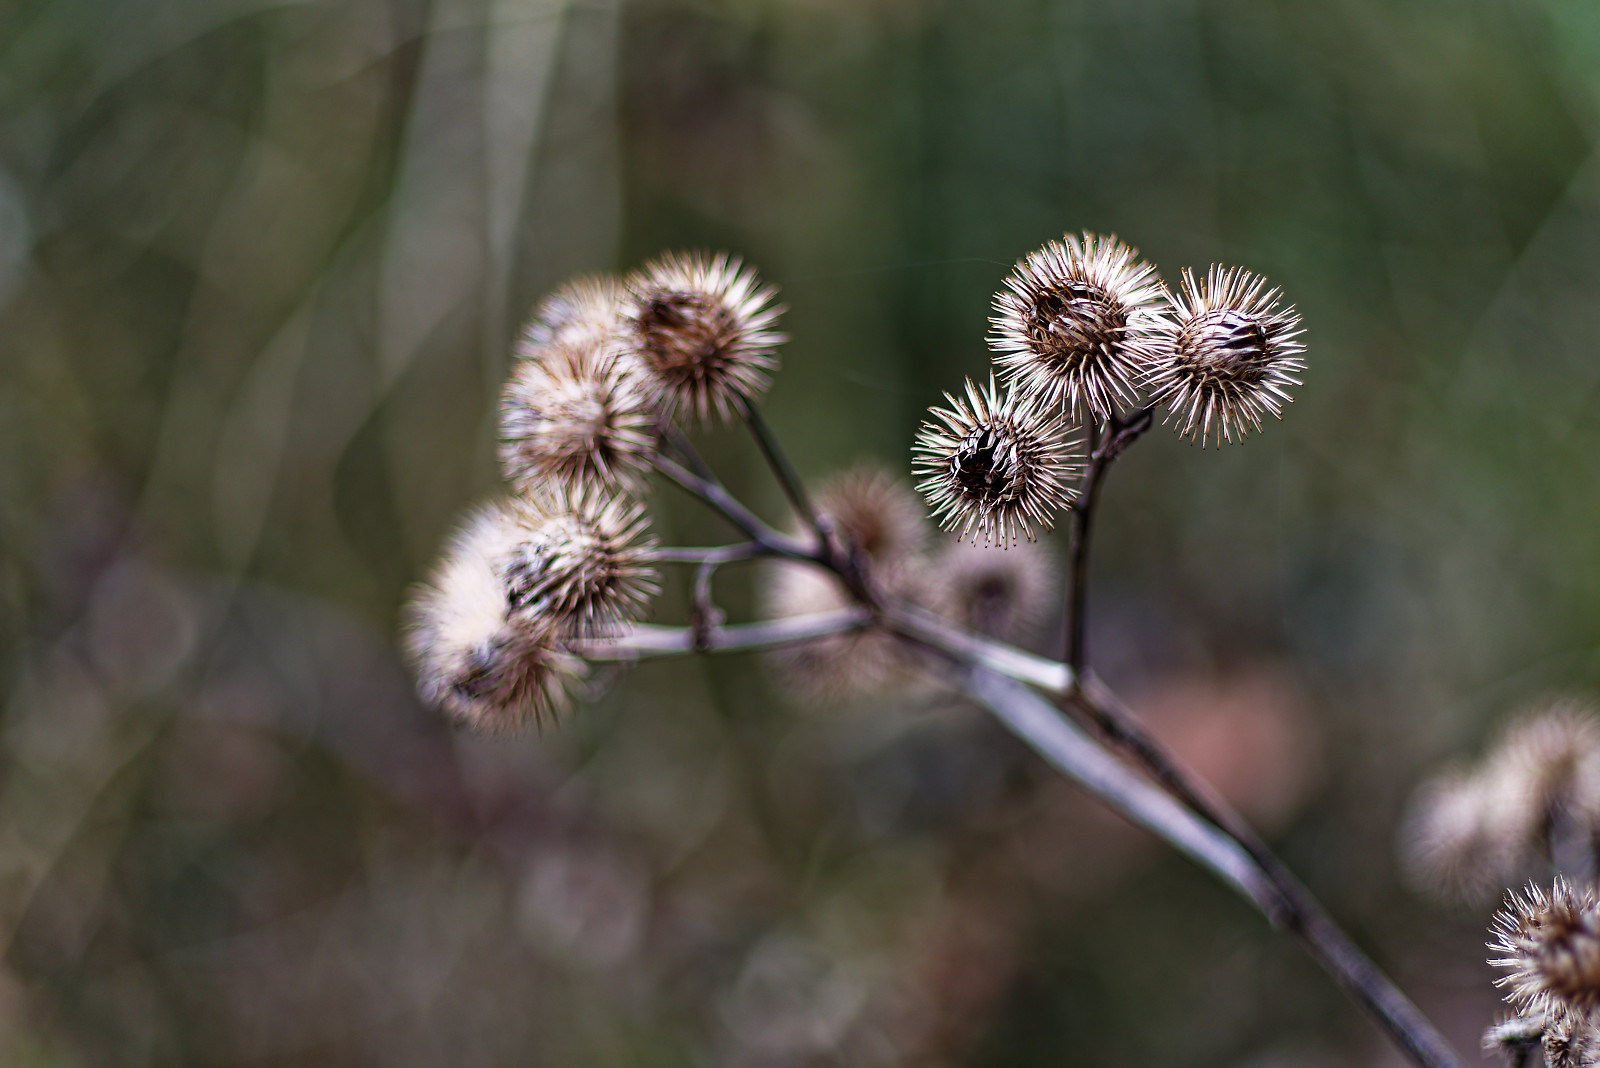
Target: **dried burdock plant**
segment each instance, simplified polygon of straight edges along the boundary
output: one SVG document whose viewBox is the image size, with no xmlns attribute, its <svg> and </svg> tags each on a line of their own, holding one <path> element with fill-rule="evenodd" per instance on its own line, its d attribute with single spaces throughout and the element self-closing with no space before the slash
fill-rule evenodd
<svg viewBox="0 0 1600 1068">
<path fill-rule="evenodd" d="M 924 556 L 929 527 L 921 503 L 907 484 L 878 465 L 863 465 L 824 481 L 813 497 L 816 513 L 831 527 L 854 563 L 870 572 L 879 593 L 899 599 L 926 601 Z M 786 690 L 809 702 L 832 702 L 902 691 L 913 685 L 921 659 L 913 648 L 882 628 L 868 628 L 774 650 L 769 659 Z M 854 595 L 839 577 L 805 562 L 777 560 L 768 563 L 762 588 L 767 617 L 778 619 L 842 611 L 854 603 Z"/>
<path fill-rule="evenodd" d="M 1481 1044 L 1486 1054 L 1499 1054 L 1515 1068 L 1525 1065 L 1528 1058 L 1536 1052 L 1542 1052 L 1546 1034 L 1546 1019 L 1543 1013 L 1533 1012 L 1513 1016 L 1495 1023 L 1484 1032 Z"/>
<path fill-rule="evenodd" d="M 543 301 L 524 330 L 515 350 L 519 358 L 537 360 L 552 346 L 560 346 L 586 352 L 603 348 L 618 339 L 622 328 L 621 315 L 625 292 L 620 282 L 610 276 L 592 275 L 578 278 L 560 287 Z"/>
<path fill-rule="evenodd" d="M 1151 407 L 1134 407 L 1143 377 L 1200 432 L 1236 436 L 1277 405 L 1286 374 L 1299 368 L 1296 320 L 1250 274 L 1217 273 L 1172 306 L 1179 324 L 1166 323 L 1155 271 L 1116 239 L 1085 234 L 1027 256 L 997 301 L 992 339 L 1005 391 L 993 375 L 931 412 L 916 440 L 912 463 L 935 520 L 958 535 L 954 547 L 930 546 L 923 511 L 904 482 L 878 470 L 850 471 L 809 493 L 757 406 L 777 366 L 776 292 L 730 255 L 666 254 L 628 277 L 623 294 L 605 279 L 580 280 L 548 299 L 525 334 L 506 403 L 506 468 L 515 500 L 478 514 L 412 602 L 407 640 L 423 696 L 473 726 L 497 730 L 539 720 L 561 709 L 585 662 L 738 650 L 773 652 L 786 689 L 826 700 L 886 690 L 906 701 L 919 692 L 956 692 L 988 710 L 1058 770 L 1216 875 L 1311 952 L 1379 1021 L 1414 1064 L 1434 1068 L 1460 1064 L 1447 1042 L 1342 932 L 1245 823 L 1150 736 L 1087 666 L 1083 636 L 1088 534 L 1098 488 L 1114 460 L 1151 426 Z M 717 417 L 742 419 L 799 520 L 788 532 L 765 523 L 717 478 L 678 425 Z M 637 490 L 647 469 L 701 501 L 742 533 L 743 541 L 706 547 L 659 547 L 650 540 Z M 1068 508 L 1063 660 L 1045 658 L 1003 642 L 1044 621 L 1055 573 L 1033 539 Z M 764 619 L 730 624 L 715 601 L 713 580 L 720 567 L 765 560 Z M 657 586 L 655 566 L 693 567 L 688 626 L 653 626 L 640 618 Z"/>
<path fill-rule="evenodd" d="M 990 345 L 996 353 L 995 363 L 1008 385 L 1041 404 L 1109 418 L 1121 403 L 1131 403 L 1158 350 L 1164 288 L 1153 267 L 1137 258 L 1137 251 L 1114 238 L 1085 233 L 1081 239 L 1068 234 L 1061 242 L 1052 241 L 1020 262 L 995 297 Z"/>
<path fill-rule="evenodd" d="M 552 625 L 567 636 L 594 637 L 636 617 L 660 587 L 650 555 L 656 543 L 646 532 L 645 507 L 625 498 L 604 498 L 589 492 L 572 494 L 553 486 L 541 495 L 516 501 L 512 507 L 513 539 L 500 561 L 511 618 L 527 621 L 529 625 Z"/>
<path fill-rule="evenodd" d="M 583 662 L 565 649 L 558 620 L 514 612 L 507 577 L 509 563 L 523 532 L 513 505 L 503 504 L 482 508 L 455 537 L 430 580 L 416 591 L 407 609 L 406 643 L 415 664 L 421 695 L 470 727 L 497 734 L 541 722 L 563 710 L 569 704 L 569 688 L 584 675 Z"/>
<path fill-rule="evenodd" d="M 1034 541 L 1036 526 L 1049 530 L 1056 512 L 1070 502 L 1073 494 L 1070 480 L 1080 467 L 1059 416 L 1014 391 L 999 395 L 993 376 L 984 389 L 967 380 L 965 399 L 945 394 L 949 408 L 933 408 L 914 446 L 914 469 L 921 479 L 917 486 L 932 507 L 933 515 L 946 529 L 1002 546 L 1015 543 L 1020 535 Z"/>
<path fill-rule="evenodd" d="M 1502 955 L 1488 962 L 1507 971 L 1495 983 L 1505 991 L 1505 999 L 1519 1011 L 1544 1013 L 1587 1011 L 1600 1006 L 1600 901 L 1591 887 L 1580 888 L 1558 876 L 1548 894 L 1538 884 L 1529 884 L 1522 892 L 1510 894 L 1507 903 L 1495 916 L 1490 950 Z"/>
<path fill-rule="evenodd" d="M 684 412 L 706 422 L 713 412 L 724 420 L 738 414 L 764 393 L 777 366 L 776 347 L 786 339 L 775 329 L 782 307 L 773 303 L 776 287 L 764 285 L 737 259 L 723 254 L 666 254 L 628 278 L 622 333 L 626 350 L 636 357 L 660 405 L 669 413 Z"/>
<path fill-rule="evenodd" d="M 1514 718 L 1477 768 L 1447 770 L 1419 788 L 1402 823 L 1401 854 L 1407 876 L 1415 888 L 1439 897 L 1486 904 L 1543 863 L 1580 879 L 1594 876 L 1594 842 L 1600 838 L 1600 718 L 1591 706 L 1573 699 L 1560 699 L 1531 707 Z"/>
<path fill-rule="evenodd" d="M 1402 857 L 1414 886 L 1430 894 L 1474 903 L 1542 869 L 1554 877 L 1548 892 L 1536 876 L 1520 891 L 1508 891 L 1492 922 L 1489 964 L 1506 972 L 1496 982 L 1518 1015 L 1489 1027 L 1482 1040 L 1486 1051 L 1499 1052 L 1511 1068 L 1522 1068 L 1536 1047 L 1548 1068 L 1600 1065 L 1600 902 L 1594 882 L 1600 835 L 1600 717 L 1592 704 L 1570 698 L 1544 702 L 1515 717 L 1477 767 L 1444 772 L 1422 786 L 1413 799 L 1401 838 Z"/>
<path fill-rule="evenodd" d="M 637 493 L 652 469 L 657 440 L 656 407 L 641 376 L 610 340 L 586 345 L 557 341 L 544 346 L 538 359 L 525 360 L 515 368 L 502 397 L 500 461 L 505 477 L 518 492 L 534 493 L 551 484 L 573 494 L 592 486 L 613 492 Z"/>
<path fill-rule="evenodd" d="M 1281 418 L 1282 407 L 1291 401 L 1287 388 L 1301 383 L 1295 375 L 1303 370 L 1300 318 L 1291 306 L 1280 308 L 1281 292 L 1267 287 L 1264 279 L 1245 270 L 1213 266 L 1201 282 L 1185 269 L 1180 293 L 1171 296 L 1172 320 L 1164 326 L 1169 340 L 1149 371 L 1147 383 L 1153 404 L 1166 406 L 1180 433 L 1201 442 L 1242 440 L 1249 431 L 1259 431 L 1263 414 Z"/>
<path fill-rule="evenodd" d="M 1548 1016 L 1542 1040 L 1542 1048 L 1547 1068 L 1591 1068 L 1600 1063 L 1600 1030 L 1597 1026 L 1592 1012 L 1556 1010 Z"/>
<path fill-rule="evenodd" d="M 1050 609 L 1058 602 L 1058 570 L 1048 550 L 1041 543 L 1022 541 L 1003 553 L 969 542 L 948 543 L 930 563 L 929 589 L 943 617 L 963 628 L 1007 642 L 1024 640 L 1043 624 Z"/>
</svg>

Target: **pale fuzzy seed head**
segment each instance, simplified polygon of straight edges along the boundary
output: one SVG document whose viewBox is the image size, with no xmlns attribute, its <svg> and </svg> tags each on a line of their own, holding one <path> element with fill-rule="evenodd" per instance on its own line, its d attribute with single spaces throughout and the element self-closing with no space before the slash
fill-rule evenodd
<svg viewBox="0 0 1600 1068">
<path fill-rule="evenodd" d="M 1005 550 L 956 540 L 946 544 L 930 563 L 930 589 L 936 591 L 938 613 L 959 626 L 1008 642 L 1020 641 L 1035 632 L 1055 604 L 1058 587 L 1058 570 L 1051 554 L 1042 544 L 1023 541 Z"/>
<path fill-rule="evenodd" d="M 1591 707 L 1579 701 L 1561 700 L 1536 707 L 1519 715 L 1495 742 L 1477 769 L 1447 771 L 1419 788 L 1402 825 L 1402 859 L 1413 884 L 1438 896 L 1472 902 L 1489 900 L 1508 884 L 1522 877 L 1552 852 L 1552 833 L 1574 834 L 1585 840 L 1600 834 L 1600 721 Z"/>
<path fill-rule="evenodd" d="M 416 588 L 406 608 L 405 646 L 415 669 L 420 696 L 467 726 L 484 732 L 501 733 L 540 723 L 564 710 L 570 703 L 569 690 L 584 674 L 583 662 L 566 651 L 556 630 L 549 622 L 511 614 L 504 574 L 504 560 L 518 536 L 516 522 L 505 506 L 489 506 L 476 513 L 452 541 L 430 579 Z"/>
<path fill-rule="evenodd" d="M 1033 541 L 1035 524 L 1049 530 L 1055 512 L 1073 499 L 1070 481 L 1082 470 L 1081 459 L 1072 451 L 1078 442 L 1067 440 L 1061 418 L 1013 390 L 1000 397 L 992 374 L 985 390 L 967 380 L 965 400 L 944 394 L 950 407 L 930 409 L 934 419 L 924 423 L 913 448 L 913 469 L 921 479 L 917 486 L 942 528 L 1009 547 L 1021 535 Z"/>
<path fill-rule="evenodd" d="M 1600 1030 L 1595 1027 L 1594 1011 L 1589 1010 L 1570 1010 L 1557 1008 L 1552 1010 L 1545 1022 L 1542 1046 L 1546 1068 L 1593 1068 L 1600 1063 Z"/>
<path fill-rule="evenodd" d="M 1505 1000 L 1518 1010 L 1550 1013 L 1555 1010 L 1588 1010 L 1600 1005 L 1600 906 L 1591 887 L 1578 888 L 1558 875 L 1549 894 L 1532 882 L 1521 893 L 1511 892 L 1491 927 L 1491 966 L 1507 970 L 1495 983 L 1504 990 Z"/>
<path fill-rule="evenodd" d="M 929 534 L 922 504 L 908 485 L 875 463 L 863 463 L 822 483 L 811 496 L 815 507 L 861 555 L 872 585 L 888 596 L 924 602 L 923 571 L 918 565 Z M 831 703 L 853 698 L 906 692 L 913 684 L 915 661 L 905 644 L 879 627 L 870 628 L 773 651 L 767 659 L 786 688 L 808 703 Z M 762 572 L 762 595 L 767 616 L 776 618 L 839 610 L 854 604 L 853 597 L 833 575 L 813 565 L 779 560 L 768 565 Z"/>
<path fill-rule="evenodd" d="M 644 506 L 628 499 L 591 493 L 570 494 L 554 490 L 518 501 L 513 508 L 515 536 L 504 556 L 502 566 L 512 617 L 536 625 L 542 623 L 559 627 L 563 633 L 586 638 L 607 633 L 622 623 L 634 621 L 659 589 L 658 575 L 650 560 L 656 541 L 647 534 Z"/>
<path fill-rule="evenodd" d="M 834 703 L 854 698 L 891 695 L 906 691 L 917 678 L 915 658 L 906 644 L 880 627 L 870 626 L 866 629 L 772 650 L 767 659 L 785 691 L 808 703 Z M 831 573 L 813 565 L 790 561 L 775 561 L 764 567 L 761 580 L 765 615 L 771 619 L 841 610 L 855 603 L 853 596 Z M 879 575 L 879 585 L 895 596 L 904 594 L 898 583 L 911 577 L 910 569 L 896 568 Z"/>
<path fill-rule="evenodd" d="M 1501 784 L 1501 805 L 1516 814 L 1530 836 L 1547 834 L 1553 821 L 1563 819 L 1575 821 L 1589 834 L 1600 834 L 1600 721 L 1593 706 L 1574 699 L 1561 699 L 1524 711 L 1511 725 L 1485 762 L 1485 775 Z"/>
<path fill-rule="evenodd" d="M 1067 234 L 1061 242 L 1053 241 L 1019 262 L 994 300 L 989 343 L 1004 379 L 1013 389 L 1046 407 L 1064 406 L 1067 410 L 1110 417 L 1120 402 L 1132 402 L 1155 354 L 1162 321 L 1164 287 L 1153 267 L 1137 258 L 1137 251 L 1114 237 L 1084 233 L 1081 239 Z"/>
<path fill-rule="evenodd" d="M 502 397 L 500 461 L 506 478 L 521 493 L 534 493 L 554 483 L 570 495 L 590 490 L 637 494 L 652 468 L 657 446 L 656 416 L 651 394 L 631 365 L 612 345 L 579 346 L 556 342 L 547 346 L 541 359 L 522 361 L 515 367 Z"/>
<path fill-rule="evenodd" d="M 1180 434 L 1202 443 L 1241 441 L 1249 431 L 1259 431 L 1265 413 L 1281 419 L 1282 406 L 1292 401 L 1287 388 L 1301 383 L 1295 375 L 1304 370 L 1301 320 L 1292 306 L 1279 308 L 1281 290 L 1267 288 L 1265 279 L 1244 270 L 1213 265 L 1201 283 L 1186 268 L 1180 293 L 1170 295 L 1172 317 L 1163 328 L 1167 336 L 1146 380 L 1152 403 L 1165 405 Z"/>
<path fill-rule="evenodd" d="M 623 315 L 623 336 L 626 349 L 636 356 L 659 405 L 670 414 L 687 412 L 704 422 L 714 413 L 725 420 L 763 395 L 778 364 L 776 349 L 786 338 L 774 328 L 784 307 L 773 303 L 777 287 L 761 284 L 753 270 L 746 269 L 736 256 L 695 252 L 665 254 L 629 277 Z"/>
<path fill-rule="evenodd" d="M 830 519 L 838 530 L 877 568 L 901 565 L 925 547 L 929 533 L 923 505 L 909 485 L 876 463 L 863 463 L 824 482 L 813 494 L 813 503 L 819 514 Z"/>
<path fill-rule="evenodd" d="M 1542 1045 L 1546 1029 L 1546 1019 L 1543 1013 L 1533 1012 L 1499 1020 L 1485 1031 L 1481 1040 L 1481 1046 L 1486 1054 L 1500 1054 L 1506 1057 L 1510 1063 L 1517 1064 Z"/>
<path fill-rule="evenodd" d="M 602 274 L 577 277 L 564 284 L 544 299 L 525 328 L 516 348 L 517 356 L 526 359 L 540 359 L 552 345 L 589 350 L 609 346 L 619 335 L 625 290 L 617 279 Z"/>
<path fill-rule="evenodd" d="M 1523 871 L 1528 846 L 1522 820 L 1503 806 L 1504 788 L 1479 774 L 1457 769 L 1438 775 L 1418 788 L 1402 821 L 1400 834 L 1402 869 L 1412 887 L 1441 899 L 1472 903 L 1490 902 Z"/>
</svg>

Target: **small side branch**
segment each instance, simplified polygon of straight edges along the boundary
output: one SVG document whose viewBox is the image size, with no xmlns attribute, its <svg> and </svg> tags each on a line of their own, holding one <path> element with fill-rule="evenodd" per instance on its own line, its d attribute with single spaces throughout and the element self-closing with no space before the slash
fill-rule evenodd
<svg viewBox="0 0 1600 1068">
<path fill-rule="evenodd" d="M 1052 693 L 1064 693 L 1071 687 L 1074 675 L 1068 666 L 950 625 L 924 609 L 908 603 L 899 603 L 883 610 L 881 623 L 893 633 L 939 653 L 960 664 L 975 666 Z"/>
<path fill-rule="evenodd" d="M 834 611 L 789 617 L 752 623 L 710 627 L 697 634 L 694 628 L 637 624 L 612 637 L 588 639 L 571 643 L 572 651 L 586 659 L 598 661 L 624 661 L 707 652 L 755 651 L 798 644 L 862 629 L 871 623 L 872 615 L 867 608 L 853 607 Z"/>
<path fill-rule="evenodd" d="M 1125 420 L 1113 415 L 1102 430 L 1092 421 L 1089 430 L 1089 458 L 1080 486 L 1079 495 L 1071 506 L 1069 515 L 1068 582 L 1063 660 L 1080 676 L 1086 667 L 1085 626 L 1088 577 L 1088 558 L 1091 527 L 1100 487 L 1110 466 L 1120 454 L 1152 425 L 1153 413 L 1150 407 L 1134 410 Z"/>
<path fill-rule="evenodd" d="M 744 400 L 742 405 L 747 423 L 765 460 L 779 483 L 786 497 L 798 515 L 817 535 L 820 540 L 826 541 L 826 532 L 805 488 L 802 480 L 782 449 L 760 409 L 756 404 Z"/>
<path fill-rule="evenodd" d="M 696 474 L 677 462 L 663 455 L 655 459 L 656 468 L 681 487 L 723 515 L 751 540 L 762 547 L 768 554 L 821 563 L 826 559 L 825 548 L 819 541 L 809 545 L 779 533 L 770 527 L 735 498 L 716 480 Z"/>
</svg>

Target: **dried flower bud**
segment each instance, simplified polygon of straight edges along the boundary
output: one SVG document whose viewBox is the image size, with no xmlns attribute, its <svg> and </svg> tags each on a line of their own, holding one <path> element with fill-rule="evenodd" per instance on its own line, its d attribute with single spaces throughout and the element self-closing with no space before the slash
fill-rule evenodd
<svg viewBox="0 0 1600 1068">
<path fill-rule="evenodd" d="M 563 632 L 586 637 L 605 632 L 620 622 L 635 619 L 659 588 L 656 572 L 649 562 L 655 539 L 647 537 L 643 505 L 625 499 L 553 491 L 517 503 L 514 510 L 516 531 L 502 563 L 511 616 L 534 624 L 541 620 L 562 628 Z"/>
<path fill-rule="evenodd" d="M 1508 970 L 1495 983 L 1505 991 L 1505 999 L 1520 1011 L 1587 1010 L 1600 1005 L 1600 905 L 1592 888 L 1579 889 L 1558 875 L 1548 895 L 1539 885 L 1530 883 L 1521 894 L 1511 892 L 1504 907 L 1495 916 L 1489 949 L 1504 956 L 1489 959 L 1490 965 Z"/>
<path fill-rule="evenodd" d="M 1053 241 L 1019 262 L 995 298 L 990 343 L 1007 384 L 1046 407 L 1060 403 L 1068 409 L 1110 417 L 1120 401 L 1131 401 L 1156 352 L 1155 339 L 1161 326 L 1163 286 L 1152 266 L 1137 259 L 1137 251 L 1113 237 L 1085 233 L 1081 240 L 1068 234 L 1061 243 Z"/>
<path fill-rule="evenodd" d="M 1168 335 L 1164 353 L 1155 361 L 1147 380 L 1152 403 L 1166 405 L 1181 434 L 1202 443 L 1241 440 L 1249 430 L 1259 431 L 1264 412 L 1280 418 L 1283 405 L 1292 401 L 1286 387 L 1301 384 L 1293 375 L 1303 370 L 1300 318 L 1292 306 L 1279 309 L 1280 289 L 1267 289 L 1265 279 L 1238 268 L 1223 269 L 1213 264 L 1202 284 L 1186 268 L 1181 293 L 1169 295 L 1174 320 L 1163 326 Z"/>
<path fill-rule="evenodd" d="M 831 703 L 857 697 L 883 695 L 903 690 L 912 681 L 912 657 L 906 644 L 881 628 L 877 626 L 772 650 L 768 658 L 785 691 L 808 703 Z M 791 561 L 774 561 L 763 568 L 762 587 L 765 614 L 772 619 L 840 610 L 855 604 L 853 596 L 833 574 L 815 566 Z"/>
<path fill-rule="evenodd" d="M 1592 840 L 1600 836 L 1600 723 L 1591 707 L 1575 700 L 1560 700 L 1521 714 L 1493 745 L 1478 770 L 1447 772 L 1420 788 L 1403 825 L 1403 859 L 1418 888 L 1467 901 L 1484 900 L 1546 860 L 1585 862 Z"/>
<path fill-rule="evenodd" d="M 1034 523 L 1050 529 L 1055 511 L 1073 499 L 1068 482 L 1082 466 L 1069 451 L 1076 443 L 1067 441 L 1061 419 L 1011 390 L 1001 399 L 992 375 L 986 390 L 967 380 L 965 401 L 945 393 L 951 407 L 930 410 L 938 422 L 925 422 L 914 445 L 913 467 L 922 480 L 917 486 L 943 528 L 1007 546 L 1017 540 L 1019 530 L 1030 541 L 1034 539 Z"/>
<path fill-rule="evenodd" d="M 500 460 L 505 476 L 519 492 L 533 493 L 554 482 L 569 494 L 590 490 L 637 493 L 651 469 L 657 445 L 654 407 L 648 389 L 613 348 L 602 345 L 583 347 L 553 342 L 540 359 L 521 362 L 514 370 L 502 398 Z"/>
<path fill-rule="evenodd" d="M 1592 1012 L 1585 1011 L 1554 1009 L 1546 1020 L 1542 1043 L 1546 1068 L 1593 1068 L 1600 1063 L 1600 1031 L 1596 1028 Z"/>
<path fill-rule="evenodd" d="M 1536 1012 L 1515 1016 L 1499 1021 L 1485 1031 L 1480 1044 L 1486 1054 L 1500 1053 L 1513 1068 L 1523 1064 L 1531 1053 L 1541 1047 L 1546 1032 L 1546 1020 L 1543 1013 Z"/>
<path fill-rule="evenodd" d="M 1543 840 L 1555 823 L 1570 821 L 1578 825 L 1584 838 L 1600 834 L 1600 723 L 1592 706 L 1578 700 L 1562 699 L 1522 713 L 1507 730 L 1484 764 L 1486 777 L 1503 784 L 1499 804 L 1516 820 L 1529 840 L 1547 853 L 1550 843 Z"/>
<path fill-rule="evenodd" d="M 957 625 L 1005 641 L 1019 641 L 1039 626 L 1054 603 L 1058 587 L 1055 563 L 1048 551 L 1039 543 L 1021 542 L 1002 552 L 992 547 L 957 541 L 946 545 L 930 565 L 932 581 L 928 585 L 936 592 L 939 613 Z"/>
<path fill-rule="evenodd" d="M 1502 802 L 1506 795 L 1500 784 L 1487 781 L 1483 775 L 1454 770 L 1437 776 L 1419 788 L 1401 825 L 1401 865 L 1410 885 L 1435 897 L 1466 902 L 1491 900 L 1520 875 L 1527 846 L 1521 821 L 1509 812 Z"/>
<path fill-rule="evenodd" d="M 832 522 L 864 558 L 870 581 L 888 596 L 924 600 L 918 556 L 926 541 L 927 527 L 921 504 L 907 485 L 875 465 L 863 465 L 827 480 L 812 496 L 818 513 Z M 823 703 L 907 689 L 913 677 L 915 657 L 904 643 L 880 628 L 873 627 L 773 651 L 768 659 L 789 690 L 806 700 Z M 767 615 L 776 618 L 837 610 L 850 606 L 855 600 L 835 576 L 814 565 L 778 560 L 763 570 L 763 591 Z"/>
<path fill-rule="evenodd" d="M 827 481 L 814 492 L 814 506 L 877 568 L 901 564 L 924 548 L 929 533 L 922 503 L 907 484 L 876 463 L 864 463 Z"/>
<path fill-rule="evenodd" d="M 538 722 L 565 709 L 569 702 L 568 690 L 583 674 L 582 662 L 566 652 L 550 622 L 511 614 L 504 576 L 504 559 L 518 536 L 516 522 L 507 508 L 496 506 L 479 510 L 453 540 L 429 581 L 418 587 L 406 609 L 406 647 L 415 668 L 420 696 L 473 729 L 501 733 Z"/>
<path fill-rule="evenodd" d="M 626 281 L 629 295 L 624 307 L 624 339 L 629 352 L 635 353 L 660 405 L 669 412 L 687 411 L 706 422 L 713 410 L 724 420 L 764 393 L 778 364 L 775 348 L 786 339 L 774 329 L 783 307 L 772 303 L 777 288 L 760 284 L 755 273 L 727 254 L 667 254 L 650 263 Z"/>
<path fill-rule="evenodd" d="M 621 283 L 609 276 L 593 275 L 577 278 L 559 287 L 542 302 L 525 328 L 517 347 L 517 356 L 527 359 L 539 359 L 551 346 L 562 346 L 586 351 L 609 346 L 619 336 L 624 293 Z"/>
</svg>

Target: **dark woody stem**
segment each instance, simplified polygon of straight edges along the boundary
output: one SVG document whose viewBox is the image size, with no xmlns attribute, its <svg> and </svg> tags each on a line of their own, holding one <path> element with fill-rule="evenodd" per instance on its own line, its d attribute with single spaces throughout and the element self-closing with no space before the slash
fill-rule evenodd
<svg viewBox="0 0 1600 1068">
<path fill-rule="evenodd" d="M 787 557 L 831 566 L 826 546 L 817 541 L 809 544 L 788 537 L 771 528 L 746 508 L 717 480 L 699 475 L 666 456 L 657 456 L 655 463 L 658 471 L 724 516 L 767 555 Z"/>
<path fill-rule="evenodd" d="M 1200 778 L 1189 772 L 1139 724 L 1134 716 L 1097 676 L 1075 674 L 1063 701 L 1086 718 L 1102 738 L 1163 787 L 1168 793 L 1240 845 L 1272 888 L 1278 902 L 1277 910 L 1263 910 L 1274 924 L 1291 933 L 1352 997 L 1378 1020 L 1416 1064 L 1437 1068 L 1460 1064 L 1456 1052 L 1402 992 L 1350 940 L 1297 878 L 1283 865 L 1247 823 Z"/>
<path fill-rule="evenodd" d="M 1152 423 L 1148 407 L 1112 420 L 1094 437 L 1080 497 L 1073 511 L 1067 664 L 1051 662 L 951 626 L 913 605 L 875 600 L 862 594 L 870 585 L 858 562 L 824 535 L 811 545 L 778 534 L 737 501 L 688 451 L 682 453 L 698 473 L 663 455 L 657 469 L 728 518 L 751 543 L 708 550 L 662 550 L 663 555 L 700 565 L 696 607 L 710 606 L 705 583 L 723 553 L 733 560 L 762 554 L 813 562 L 834 572 L 857 594 L 858 606 L 838 612 L 727 627 L 708 610 L 689 628 L 636 627 L 613 639 L 584 643 L 578 652 L 597 659 L 778 647 L 878 624 L 933 654 L 954 668 L 956 687 L 983 704 L 1050 763 L 1139 825 L 1146 827 L 1229 883 L 1276 925 L 1294 936 L 1357 1002 L 1374 1015 L 1412 1062 L 1424 1068 L 1460 1068 L 1459 1056 L 1402 992 L 1358 949 L 1245 822 L 1201 780 L 1191 774 L 1151 736 L 1098 678 L 1083 672 L 1082 628 L 1089 531 L 1099 485 L 1110 463 Z M 1074 726 L 1060 711 L 1074 712 L 1128 763 L 1122 763 Z M 1056 695 L 1061 710 L 1034 695 L 1021 682 Z"/>
<path fill-rule="evenodd" d="M 740 407 L 764 458 L 794 510 L 824 543 L 828 540 L 826 530 L 808 495 L 803 482 L 783 451 L 759 407 L 748 400 L 741 400 Z"/>
<path fill-rule="evenodd" d="M 1053 766 L 1088 789 L 1120 814 L 1154 833 L 1229 884 L 1278 927 L 1293 935 L 1356 1001 L 1372 1014 L 1413 1062 L 1423 1068 L 1460 1068 L 1461 1060 L 1434 1027 L 1340 929 L 1318 903 L 1232 810 L 1148 736 L 1098 677 L 1078 681 L 1068 667 L 956 629 L 911 605 L 890 605 L 875 621 L 940 658 L 953 668 L 952 684 L 985 706 Z M 875 614 L 863 605 L 838 611 L 730 626 L 688 627 L 635 626 L 619 636 L 583 642 L 574 650 L 591 659 L 633 659 L 702 652 L 759 650 L 808 642 L 874 625 Z M 1072 693 L 1070 700 L 1129 761 L 1119 760 L 1023 683 L 1056 694 Z"/>
<path fill-rule="evenodd" d="M 1097 420 L 1091 417 L 1088 440 L 1089 458 L 1080 483 L 1079 494 L 1070 507 L 1068 541 L 1069 570 L 1065 614 L 1063 660 L 1080 676 L 1086 665 L 1085 633 L 1088 563 L 1091 526 L 1101 484 L 1110 466 L 1121 453 L 1151 426 L 1153 417 L 1152 408 L 1144 407 L 1131 412 L 1125 419 L 1113 414 L 1106 422 L 1103 433 Z"/>
<path fill-rule="evenodd" d="M 728 492 L 679 430 L 665 422 L 658 427 L 665 445 L 681 457 L 683 464 L 662 453 L 655 460 L 657 470 L 728 518 L 754 543 L 771 555 L 785 556 L 820 564 L 835 572 L 858 601 L 877 609 L 882 597 L 868 580 L 860 558 L 845 538 L 838 537 L 828 522 L 817 515 L 796 475 L 753 406 L 746 408 L 758 440 L 765 440 L 772 446 L 767 455 L 796 508 L 809 517 L 815 540 L 811 547 L 768 526 Z"/>
</svg>

